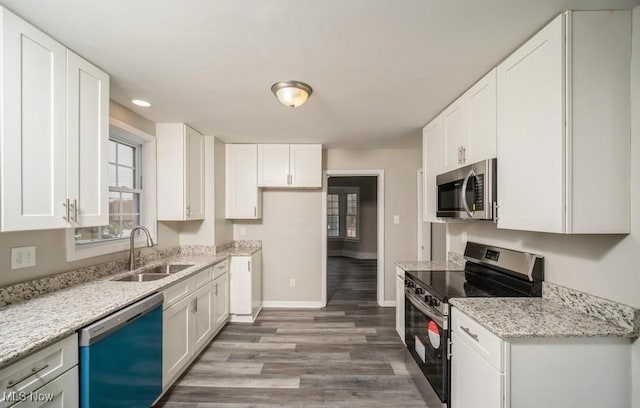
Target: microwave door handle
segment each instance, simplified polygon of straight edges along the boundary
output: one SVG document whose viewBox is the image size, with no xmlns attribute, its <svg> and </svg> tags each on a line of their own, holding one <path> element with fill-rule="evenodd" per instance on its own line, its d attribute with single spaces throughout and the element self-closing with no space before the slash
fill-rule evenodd
<svg viewBox="0 0 640 408">
<path fill-rule="evenodd" d="M 469 218 L 473 218 L 474 212 L 469 207 L 466 197 L 466 190 L 468 183 L 469 179 L 476 176 L 475 172 L 472 169 L 467 176 L 465 178 L 462 185 L 461 192 L 461 200 L 463 204 L 465 211 Z"/>
</svg>

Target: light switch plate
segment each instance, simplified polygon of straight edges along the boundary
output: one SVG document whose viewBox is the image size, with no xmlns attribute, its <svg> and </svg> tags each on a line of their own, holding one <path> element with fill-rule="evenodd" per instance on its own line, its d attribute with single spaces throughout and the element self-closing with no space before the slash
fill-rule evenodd
<svg viewBox="0 0 640 408">
<path fill-rule="evenodd" d="M 396 224 L 400 224 L 400 216 L 398 215 L 394 215 L 393 218 L 393 223 Z"/>
<path fill-rule="evenodd" d="M 11 269 L 17 269 L 35 266 L 36 264 L 36 246 L 30 246 L 28 247 L 20 247 L 11 249 Z"/>
</svg>

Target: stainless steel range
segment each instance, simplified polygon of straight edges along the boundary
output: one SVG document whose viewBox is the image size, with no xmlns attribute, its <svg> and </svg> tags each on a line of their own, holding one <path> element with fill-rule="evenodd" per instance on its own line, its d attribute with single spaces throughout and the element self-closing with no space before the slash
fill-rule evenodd
<svg viewBox="0 0 640 408">
<path fill-rule="evenodd" d="M 476 243 L 468 242 L 465 251 L 466 264 L 463 271 L 440 270 L 428 271 L 405 271 L 405 339 L 410 357 L 407 362 L 415 381 L 430 407 L 447 407 L 449 395 L 451 358 L 449 324 L 449 299 L 457 297 L 510 297 L 541 296 L 541 287 L 544 276 L 544 259 L 537 255 Z"/>
</svg>

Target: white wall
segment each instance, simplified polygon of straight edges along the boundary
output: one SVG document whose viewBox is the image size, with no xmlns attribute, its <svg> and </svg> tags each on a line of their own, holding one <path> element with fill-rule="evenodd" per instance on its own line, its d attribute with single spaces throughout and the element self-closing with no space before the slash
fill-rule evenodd
<svg viewBox="0 0 640 408">
<path fill-rule="evenodd" d="M 65 230 L 60 228 L 55 230 L 48 230 L 0 233 L 0 287 L 92 265 L 126 257 L 126 251 L 72 262 L 66 262 L 65 239 Z M 140 116 L 123 106 L 111 101 L 110 106 L 110 116 L 155 136 L 155 124 Z M 28 268 L 11 270 L 10 256 L 11 248 L 22 246 L 36 246 L 37 266 Z M 173 223 L 158 223 L 157 234 L 159 248 L 170 247 L 178 244 L 177 224 Z"/>
<path fill-rule="evenodd" d="M 633 18 L 632 97 L 631 184 L 631 233 L 627 235 L 602 235 L 568 236 L 518 231 L 498 230 L 493 223 L 470 223 L 451 224 L 447 226 L 450 251 L 463 252 L 466 240 L 474 240 L 511 248 L 539 253 L 545 256 L 545 279 L 561 285 L 640 308 L 640 269 L 637 264 L 640 251 L 640 7 L 635 7 L 633 14 Z M 636 340 L 633 345 L 632 365 L 633 369 L 633 407 L 640 408 L 640 340 Z"/>
</svg>

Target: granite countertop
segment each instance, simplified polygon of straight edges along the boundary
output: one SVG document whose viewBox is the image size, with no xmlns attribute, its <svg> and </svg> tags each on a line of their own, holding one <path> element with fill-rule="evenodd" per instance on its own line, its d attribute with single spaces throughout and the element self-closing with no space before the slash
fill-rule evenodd
<svg viewBox="0 0 640 408">
<path fill-rule="evenodd" d="M 636 337 L 637 333 L 631 328 L 620 326 L 603 319 L 586 314 L 561 303 L 545 298 L 537 297 L 530 298 L 459 298 L 449 299 L 451 304 L 498 336 L 505 339 L 514 338 L 537 338 L 584 337 Z"/>
<path fill-rule="evenodd" d="M 405 271 L 423 271 L 446 270 L 459 271 L 464 270 L 465 260 L 461 255 L 454 252 L 449 252 L 447 261 L 399 261 L 395 263 L 396 266 Z"/>
<path fill-rule="evenodd" d="M 44 295 L 0 308 L 0 369 L 18 359 L 69 335 L 81 328 L 120 309 L 154 293 L 161 291 L 167 287 L 194 274 L 202 269 L 222 261 L 231 256 L 243 256 L 255 253 L 262 248 L 230 248 L 216 255 L 179 255 L 152 262 L 135 271 L 139 272 L 163 263 L 180 263 L 193 265 L 186 269 L 159 280 L 146 282 L 117 282 L 112 279 L 134 273 L 129 271 L 114 274 L 89 282 L 76 285 Z"/>
</svg>

